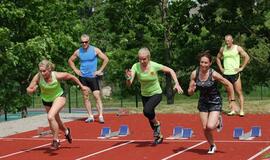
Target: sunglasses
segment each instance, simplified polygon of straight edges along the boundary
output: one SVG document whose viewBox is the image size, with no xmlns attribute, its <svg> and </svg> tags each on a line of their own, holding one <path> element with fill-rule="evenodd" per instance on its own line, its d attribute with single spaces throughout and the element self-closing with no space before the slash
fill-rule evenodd
<svg viewBox="0 0 270 160">
<path fill-rule="evenodd" d="M 87 41 L 81 41 L 81 44 L 87 44 L 89 42 Z"/>
</svg>

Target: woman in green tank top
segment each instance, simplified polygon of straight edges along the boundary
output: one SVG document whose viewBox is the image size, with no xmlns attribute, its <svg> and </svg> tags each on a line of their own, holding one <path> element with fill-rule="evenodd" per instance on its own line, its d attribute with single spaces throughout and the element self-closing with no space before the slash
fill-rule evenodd
<svg viewBox="0 0 270 160">
<path fill-rule="evenodd" d="M 61 86 L 59 81 L 62 80 L 70 80 L 74 81 L 77 85 L 79 85 L 82 90 L 87 91 L 89 90 L 88 87 L 83 86 L 79 80 L 74 76 L 68 73 L 64 72 L 57 72 L 53 71 L 54 69 L 54 64 L 47 60 L 42 60 L 39 64 L 39 73 L 36 74 L 33 78 L 27 89 L 27 93 L 29 94 L 33 94 L 36 90 L 39 85 L 41 93 L 41 98 L 47 112 L 49 125 L 53 135 L 53 141 L 51 147 L 51 149 L 58 149 L 60 145 L 60 141 L 58 136 L 59 132 L 59 128 L 60 129 L 65 133 L 65 136 L 69 143 L 73 142 L 72 141 L 70 129 L 65 126 L 61 120 L 59 113 L 64 106 L 66 102 L 66 98 L 64 94 L 64 92 Z"/>
<path fill-rule="evenodd" d="M 131 70 L 126 70 L 127 85 L 128 83 L 129 87 L 132 83 L 135 77 L 136 76 L 141 85 L 141 91 L 143 106 L 143 111 L 144 115 L 148 120 L 151 127 L 153 131 L 154 141 L 155 144 L 159 144 L 163 142 L 163 137 L 160 130 L 160 122 L 156 119 L 155 109 L 161 101 L 162 97 L 162 90 L 159 83 L 158 79 L 158 75 L 157 73 L 158 71 L 162 71 L 170 74 L 175 83 L 174 89 L 179 93 L 183 93 L 183 91 L 177 79 L 176 73 L 170 68 L 161 64 L 159 64 L 150 60 L 150 52 L 148 48 L 141 48 L 138 54 L 139 62 L 135 63 L 132 67 Z"/>
</svg>

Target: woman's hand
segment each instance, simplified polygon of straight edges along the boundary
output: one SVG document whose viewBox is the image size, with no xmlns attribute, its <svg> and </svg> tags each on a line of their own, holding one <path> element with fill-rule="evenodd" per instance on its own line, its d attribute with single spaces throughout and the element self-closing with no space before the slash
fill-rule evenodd
<svg viewBox="0 0 270 160">
<path fill-rule="evenodd" d="M 178 94 L 182 94 L 183 92 L 183 91 L 180 85 L 179 84 L 175 84 L 174 88 L 177 92 Z"/>
</svg>

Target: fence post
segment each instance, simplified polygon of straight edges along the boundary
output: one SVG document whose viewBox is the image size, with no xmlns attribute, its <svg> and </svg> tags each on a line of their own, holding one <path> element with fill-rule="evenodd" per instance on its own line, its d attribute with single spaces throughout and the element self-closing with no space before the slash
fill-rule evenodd
<svg viewBox="0 0 270 160">
<path fill-rule="evenodd" d="M 68 98 L 69 104 L 68 102 L 69 113 L 71 113 L 71 93 L 70 88 L 71 88 L 68 84 Z"/>
<path fill-rule="evenodd" d="M 76 108 L 78 108 L 78 90 L 77 86 L 75 86 L 75 90 L 76 98 Z"/>
</svg>

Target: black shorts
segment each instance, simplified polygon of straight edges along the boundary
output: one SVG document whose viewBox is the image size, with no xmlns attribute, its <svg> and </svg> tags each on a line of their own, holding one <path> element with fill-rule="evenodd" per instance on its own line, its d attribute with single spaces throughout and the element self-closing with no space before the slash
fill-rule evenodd
<svg viewBox="0 0 270 160">
<path fill-rule="evenodd" d="M 47 102 L 42 99 L 42 102 L 44 106 L 46 106 L 51 107 L 53 103 L 54 102 Z M 59 97 L 66 97 L 66 93 L 64 91 L 63 94 Z"/>
<path fill-rule="evenodd" d="M 208 112 L 217 111 L 221 112 L 222 110 L 222 105 L 221 104 L 213 105 L 207 105 L 200 103 L 198 105 L 198 110 L 201 112 Z"/>
<path fill-rule="evenodd" d="M 234 75 L 224 75 L 224 79 L 225 78 L 231 82 L 233 84 L 239 79 L 240 75 L 240 73 L 238 73 Z"/>
<path fill-rule="evenodd" d="M 100 90 L 99 83 L 99 81 L 97 77 L 91 78 L 85 77 L 81 77 L 80 75 L 79 79 L 81 83 L 85 86 L 89 87 L 90 88 L 92 92 L 96 90 Z"/>
</svg>

